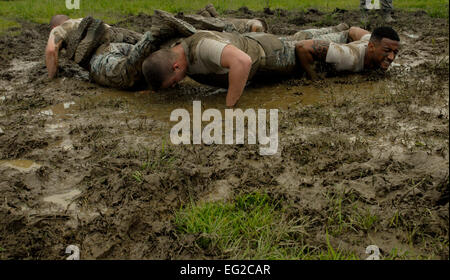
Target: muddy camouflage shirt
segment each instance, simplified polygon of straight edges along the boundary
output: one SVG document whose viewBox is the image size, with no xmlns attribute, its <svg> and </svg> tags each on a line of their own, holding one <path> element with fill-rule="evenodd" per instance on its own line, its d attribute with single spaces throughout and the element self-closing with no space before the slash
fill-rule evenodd
<svg viewBox="0 0 450 280">
<path fill-rule="evenodd" d="M 327 54 L 326 58 L 326 62 L 332 64 L 337 71 L 346 71 L 359 72 L 364 69 L 364 60 L 368 43 L 370 39 L 371 34 L 365 34 L 359 41 L 355 41 L 347 44 L 330 43 Z"/>
<path fill-rule="evenodd" d="M 264 52 L 262 48 L 256 41 L 235 33 L 224 33 L 213 31 L 200 31 L 181 42 L 188 61 L 187 75 L 199 82 L 216 86 L 225 86 L 228 82 L 228 75 L 229 69 L 221 66 L 221 54 L 226 45 L 231 44 L 249 55 L 252 60 L 252 67 L 249 75 L 249 79 L 256 73 L 262 57 L 264 56 Z"/>
<path fill-rule="evenodd" d="M 67 39 L 68 33 L 78 28 L 82 20 L 82 18 L 78 18 L 80 19 L 70 19 L 66 21 L 62 24 L 56 27 L 51 30 L 50 35 L 51 36 L 53 35 L 54 39 L 54 43 L 57 44 L 62 41 L 64 41 Z"/>
<path fill-rule="evenodd" d="M 56 27 L 51 30 L 50 35 L 54 37 L 54 43 L 57 44 L 62 41 L 64 42 L 66 40 L 69 33 L 77 29 L 78 29 L 79 26 L 83 18 L 78 18 L 80 19 L 70 19 L 66 21 L 60 25 Z M 109 24 L 105 26 L 109 27 Z"/>
</svg>

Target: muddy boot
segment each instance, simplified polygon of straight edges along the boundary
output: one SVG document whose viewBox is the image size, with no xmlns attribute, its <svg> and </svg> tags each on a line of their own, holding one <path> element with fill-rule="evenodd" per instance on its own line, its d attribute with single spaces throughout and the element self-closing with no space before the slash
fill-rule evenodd
<svg viewBox="0 0 450 280">
<path fill-rule="evenodd" d="M 211 14 L 207 11 L 203 9 L 203 10 L 200 11 L 196 14 L 200 15 L 204 17 L 211 17 Z"/>
<path fill-rule="evenodd" d="M 343 22 L 343 23 L 338 24 L 340 25 L 335 26 L 336 30 L 336 32 L 339 32 L 348 30 L 350 28 L 349 25 Z"/>
<path fill-rule="evenodd" d="M 151 30 L 154 37 L 158 38 L 160 40 L 165 40 L 173 38 L 180 35 L 184 37 L 190 36 L 196 33 L 198 31 L 192 25 L 180 19 L 175 18 L 172 14 L 161 10 L 155 10 L 154 16 L 152 18 L 152 26 Z"/>
<path fill-rule="evenodd" d="M 205 10 L 209 12 L 209 14 L 213 17 L 218 17 L 218 14 L 215 8 L 212 3 L 210 3 L 205 6 Z"/>
<path fill-rule="evenodd" d="M 200 15 L 182 15 L 182 19 L 187 22 L 191 24 L 197 28 L 201 30 L 209 30 L 220 31 L 220 32 L 230 28 L 225 21 L 216 18 L 210 17 L 204 17 Z"/>
<path fill-rule="evenodd" d="M 66 57 L 69 59 L 73 59 L 74 56 L 78 46 L 81 41 L 86 35 L 87 31 L 89 27 L 94 21 L 94 19 L 90 16 L 83 18 L 78 28 L 68 34 L 67 43 L 66 53 Z"/>
<path fill-rule="evenodd" d="M 102 42 L 103 36 L 106 32 L 106 28 L 103 22 L 97 19 L 88 27 L 87 33 L 84 39 L 80 43 L 77 48 L 75 55 L 74 61 L 81 66 L 84 67 L 89 63 L 91 56 L 97 48 Z"/>
</svg>

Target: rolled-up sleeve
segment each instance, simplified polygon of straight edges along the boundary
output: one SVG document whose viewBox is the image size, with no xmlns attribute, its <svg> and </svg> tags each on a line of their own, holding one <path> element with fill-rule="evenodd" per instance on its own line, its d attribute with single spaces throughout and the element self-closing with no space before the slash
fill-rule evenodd
<svg viewBox="0 0 450 280">
<path fill-rule="evenodd" d="M 216 40 L 206 38 L 199 42 L 198 47 L 198 54 L 201 61 L 208 70 L 213 72 L 217 74 L 223 74 L 228 72 L 227 68 L 222 67 L 221 62 L 221 57 L 223 50 L 227 44 Z"/>
</svg>

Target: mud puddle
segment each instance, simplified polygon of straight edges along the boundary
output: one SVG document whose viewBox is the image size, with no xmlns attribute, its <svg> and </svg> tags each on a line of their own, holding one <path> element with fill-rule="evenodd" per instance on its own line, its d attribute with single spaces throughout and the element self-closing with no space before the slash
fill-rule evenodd
<svg viewBox="0 0 450 280">
<path fill-rule="evenodd" d="M 16 160 L 0 160 L 0 166 L 2 166 L 16 169 L 17 170 L 24 172 L 29 172 L 39 168 L 41 165 L 31 160 L 27 160 L 20 159 Z"/>
<path fill-rule="evenodd" d="M 42 110 L 39 115 L 55 116 L 56 120 L 66 119 L 71 116 L 78 115 L 83 111 L 82 107 L 90 104 L 112 101 L 125 101 L 128 106 L 121 110 L 119 117 L 144 116 L 170 124 L 170 115 L 173 110 L 181 108 L 185 109 L 192 113 L 192 101 L 201 101 L 203 109 L 215 108 L 225 110 L 226 89 L 210 89 L 206 94 L 199 96 L 188 94 L 181 98 L 172 98 L 170 91 L 156 93 L 151 91 L 127 92 L 111 89 L 103 89 L 101 93 L 95 96 L 83 98 L 55 105 Z M 247 109 L 273 109 L 286 110 L 295 105 L 312 105 L 326 101 L 331 95 L 345 97 L 357 91 L 368 96 L 374 93 L 386 92 L 395 93 L 395 84 L 389 81 L 366 82 L 359 84 L 342 84 L 339 79 L 330 79 L 332 86 L 325 87 L 313 84 L 288 86 L 284 84 L 267 85 L 263 87 L 251 87 L 246 88 L 236 108 Z M 64 127 L 64 124 L 51 124 L 48 131 Z M 188 79 L 182 83 L 193 86 L 199 86 L 193 81 Z"/>
</svg>

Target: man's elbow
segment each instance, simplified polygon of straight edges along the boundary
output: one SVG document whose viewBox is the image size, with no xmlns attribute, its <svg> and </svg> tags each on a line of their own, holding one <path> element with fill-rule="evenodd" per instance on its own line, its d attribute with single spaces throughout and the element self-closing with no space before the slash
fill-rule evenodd
<svg viewBox="0 0 450 280">
<path fill-rule="evenodd" d="M 47 58 L 52 57 L 54 57 L 56 54 L 57 50 L 55 48 L 51 47 L 48 46 L 45 51 L 45 55 Z"/>
<path fill-rule="evenodd" d="M 252 58 L 251 60 L 250 56 L 246 55 L 247 56 L 243 56 L 239 58 L 239 63 L 242 68 L 248 70 L 248 72 L 251 68 L 252 64 Z"/>
<path fill-rule="evenodd" d="M 301 63 L 302 62 L 308 61 L 311 56 L 311 52 L 309 48 L 303 44 L 300 44 L 296 45 L 296 51 L 297 57 Z"/>
<path fill-rule="evenodd" d="M 350 38 L 354 40 L 356 34 L 359 29 L 358 27 L 353 26 L 349 28 L 348 35 Z"/>
</svg>

